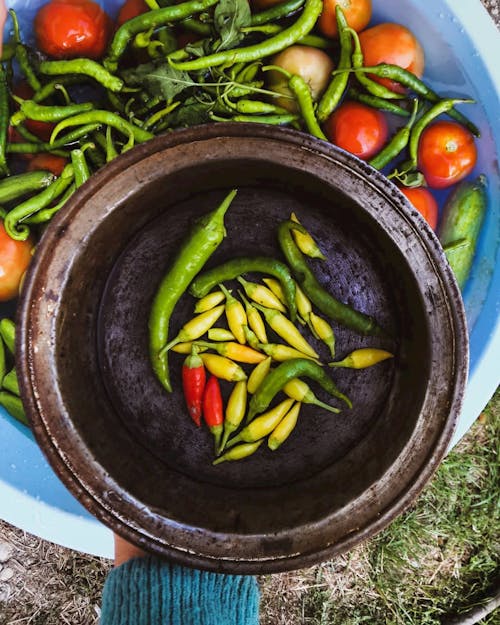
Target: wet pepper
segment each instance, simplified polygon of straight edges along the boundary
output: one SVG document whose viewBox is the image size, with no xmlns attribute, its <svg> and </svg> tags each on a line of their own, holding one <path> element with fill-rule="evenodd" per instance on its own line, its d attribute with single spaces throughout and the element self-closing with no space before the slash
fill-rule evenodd
<svg viewBox="0 0 500 625">
<path fill-rule="evenodd" d="M 224 416 L 222 396 L 218 379 L 214 376 L 210 376 L 206 384 L 203 396 L 203 413 L 204 419 L 215 439 L 215 449 L 217 454 L 220 447 L 221 438 L 223 430 L 223 424 Z"/>
<path fill-rule="evenodd" d="M 182 380 L 184 395 L 189 414 L 197 426 L 199 427 L 201 423 L 203 397 L 206 383 L 206 372 L 203 362 L 195 348 L 193 348 L 190 355 L 185 359 L 182 369 Z"/>
</svg>

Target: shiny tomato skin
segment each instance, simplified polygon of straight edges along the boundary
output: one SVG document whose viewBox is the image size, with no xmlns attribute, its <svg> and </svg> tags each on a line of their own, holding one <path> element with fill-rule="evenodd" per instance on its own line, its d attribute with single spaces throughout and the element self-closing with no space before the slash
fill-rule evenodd
<svg viewBox="0 0 500 625">
<path fill-rule="evenodd" d="M 28 171 L 33 171 L 37 170 L 48 171 L 52 173 L 56 176 L 60 176 L 65 166 L 68 162 L 66 158 L 51 154 L 41 153 L 34 156 L 31 160 L 27 168 Z"/>
<path fill-rule="evenodd" d="M 399 66 L 413 73 L 418 77 L 422 76 L 424 69 L 424 53 L 420 44 L 411 31 L 402 25 L 394 23 L 383 23 L 367 29 L 360 33 L 359 37 L 365 66 L 372 66 L 385 63 Z M 404 93 L 405 89 L 396 82 L 388 79 L 371 76 L 374 80 L 399 93 Z"/>
<path fill-rule="evenodd" d="M 433 188 L 446 188 L 461 180 L 471 173 L 477 161 L 477 151 L 473 136 L 466 128 L 455 122 L 441 119 L 425 128 L 420 138 L 417 155 L 418 168 L 422 171 L 428 185 Z"/>
<path fill-rule="evenodd" d="M 18 296 L 22 278 L 31 260 L 32 254 L 33 242 L 30 237 L 25 241 L 19 241 L 11 239 L 5 230 L 3 223 L 0 220 L 0 302 L 10 301 Z"/>
<path fill-rule="evenodd" d="M 144 0 L 127 0 L 121 7 L 116 20 L 118 26 L 120 26 L 127 21 L 144 13 L 148 11 L 149 7 Z"/>
<path fill-rule="evenodd" d="M 416 187 L 412 188 L 406 187 L 401 187 L 400 189 L 410 202 L 421 214 L 431 227 L 434 230 L 436 230 L 438 221 L 438 205 L 436 200 L 430 191 L 423 187 Z"/>
<path fill-rule="evenodd" d="M 343 10 L 348 26 L 357 32 L 361 31 L 369 24 L 372 13 L 372 0 L 323 0 L 323 9 L 318 21 L 318 28 L 324 36 L 334 38 L 338 37 L 338 32 L 336 16 L 336 6 L 339 5 Z"/>
<path fill-rule="evenodd" d="M 52 0 L 40 8 L 35 17 L 34 26 L 37 47 L 48 56 L 55 59 L 66 59 L 84 57 L 99 59 L 104 55 L 112 30 L 112 21 L 100 6 L 91 0 Z"/>
<path fill-rule="evenodd" d="M 378 110 L 357 102 L 346 101 L 338 107 L 325 123 L 325 132 L 329 140 L 334 144 L 357 156 L 363 160 L 367 160 L 377 153 L 384 145 L 388 137 L 388 127 L 386 119 L 382 113 Z"/>
</svg>

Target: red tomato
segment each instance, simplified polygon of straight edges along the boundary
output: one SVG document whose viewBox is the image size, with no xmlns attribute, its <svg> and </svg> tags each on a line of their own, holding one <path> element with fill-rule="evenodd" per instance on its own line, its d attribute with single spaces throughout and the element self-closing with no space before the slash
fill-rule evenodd
<svg viewBox="0 0 500 625">
<path fill-rule="evenodd" d="M 43 141 L 48 142 L 52 132 L 55 127 L 55 124 L 48 122 L 39 121 L 28 119 L 24 123 L 25 128 Z M 34 93 L 33 90 L 26 81 L 21 81 L 15 85 L 13 89 L 13 93 L 23 99 L 31 99 Z"/>
<path fill-rule="evenodd" d="M 52 154 L 40 153 L 33 157 L 30 162 L 27 169 L 29 171 L 40 170 L 52 172 L 55 176 L 60 176 L 65 166 L 68 162 L 66 158 Z"/>
<path fill-rule="evenodd" d="M 117 19 L 117 26 L 121 26 L 125 22 L 146 12 L 150 9 L 144 0 L 127 0 L 122 6 L 118 14 Z"/>
<path fill-rule="evenodd" d="M 406 196 L 410 202 L 421 214 L 429 224 L 433 230 L 436 230 L 438 221 L 438 205 L 434 197 L 430 191 L 423 187 L 417 187 L 413 188 L 405 187 L 401 187 L 400 190 Z"/>
<path fill-rule="evenodd" d="M 17 241 L 10 238 L 6 232 L 2 221 L 0 221 L 0 301 L 4 302 L 13 299 L 18 296 L 21 280 L 31 260 L 33 244 L 32 238 L 29 238 L 25 241 Z"/>
<path fill-rule="evenodd" d="M 359 36 L 362 51 L 364 58 L 364 65 L 369 66 L 385 63 L 397 65 L 411 72 L 421 78 L 424 68 L 424 53 L 421 46 L 411 31 L 399 24 L 393 23 L 383 23 L 363 31 Z M 394 91 L 402 94 L 405 90 L 398 83 L 373 76 L 373 79 Z"/>
<path fill-rule="evenodd" d="M 388 137 L 388 127 L 384 115 L 378 110 L 360 103 L 348 101 L 341 104 L 327 120 L 325 126 L 326 135 L 331 142 L 365 160 L 369 159 L 382 148 Z"/>
<path fill-rule="evenodd" d="M 428 186 L 435 188 L 446 188 L 466 177 L 474 168 L 477 158 L 477 152 L 473 135 L 461 125 L 453 121 L 442 120 L 434 123 L 424 129 L 420 138 L 418 149 L 418 166 L 424 175 Z"/>
<path fill-rule="evenodd" d="M 323 5 L 323 9 L 318 22 L 318 26 L 323 35 L 334 38 L 338 36 L 338 32 L 336 16 L 336 7 L 338 4 L 342 8 L 348 25 L 357 32 L 361 31 L 367 26 L 370 21 L 372 13 L 372 4 L 371 0 L 324 0 Z"/>
<path fill-rule="evenodd" d="M 93 59 L 98 59 L 102 57 L 106 49 L 112 30 L 112 24 L 109 17 L 100 6 L 91 0 L 52 0 L 40 8 L 35 17 L 34 25 L 37 47 L 48 56 L 58 59 L 67 59 L 81 57 L 87 57 Z"/>
</svg>

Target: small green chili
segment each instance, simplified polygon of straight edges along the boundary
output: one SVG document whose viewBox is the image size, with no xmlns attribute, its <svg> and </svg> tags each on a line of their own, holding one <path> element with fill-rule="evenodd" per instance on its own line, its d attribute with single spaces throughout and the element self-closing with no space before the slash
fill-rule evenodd
<svg viewBox="0 0 500 625">
<path fill-rule="evenodd" d="M 410 117 L 410 112 L 406 109 L 394 103 L 393 101 L 378 97 L 368 93 L 364 93 L 352 87 L 347 90 L 347 95 L 349 99 L 360 102 L 374 108 L 397 115 L 403 117 Z"/>
<path fill-rule="evenodd" d="M 13 114 L 10 121 L 11 125 L 17 126 L 26 119 L 38 121 L 51 122 L 57 122 L 71 116 L 92 110 L 94 106 L 91 102 L 61 106 L 48 106 L 39 104 L 31 100 L 24 100 L 14 97 L 20 106 L 20 110 Z"/>
<path fill-rule="evenodd" d="M 6 157 L 6 149 L 8 133 L 9 119 L 9 101 L 6 75 L 2 64 L 0 62 L 0 177 L 9 175 L 9 170 Z"/>
<path fill-rule="evenodd" d="M 388 143 L 379 153 L 369 160 L 369 164 L 376 169 L 380 170 L 393 160 L 397 156 L 401 153 L 408 143 L 417 112 L 418 108 L 418 100 L 415 98 L 411 118 L 405 126 L 399 129 Z"/>
<path fill-rule="evenodd" d="M 10 176 L 0 181 L 0 205 L 16 200 L 24 196 L 48 187 L 54 181 L 55 177 L 51 172 L 43 171 L 34 171 Z"/>
<path fill-rule="evenodd" d="M 132 135 L 137 142 L 143 142 L 155 137 L 152 133 L 137 126 L 123 119 L 119 115 L 106 110 L 94 110 L 89 112 L 80 114 L 63 120 L 57 124 L 53 131 L 51 138 L 51 143 L 54 143 L 56 136 L 64 129 L 73 126 L 85 125 L 95 123 L 111 126 L 128 137 Z"/>
<path fill-rule="evenodd" d="M 124 85 L 123 81 L 118 77 L 112 74 L 100 64 L 90 59 L 77 58 L 77 59 L 54 61 L 43 61 L 39 66 L 39 71 L 44 74 L 53 76 L 56 75 L 73 74 L 84 75 L 92 78 L 111 91 L 118 92 L 122 90 Z"/>
<path fill-rule="evenodd" d="M 251 25 L 259 25 L 278 20 L 289 16 L 298 11 L 304 5 L 304 0 L 289 0 L 285 2 L 277 4 L 263 11 L 256 13 L 251 16 Z"/>
</svg>

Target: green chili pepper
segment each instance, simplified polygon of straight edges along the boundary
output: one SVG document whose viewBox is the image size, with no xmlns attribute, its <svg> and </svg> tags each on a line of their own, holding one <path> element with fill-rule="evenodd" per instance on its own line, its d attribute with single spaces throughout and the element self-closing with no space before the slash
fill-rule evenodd
<svg viewBox="0 0 500 625">
<path fill-rule="evenodd" d="M 17 16 L 14 10 L 10 8 L 9 13 L 13 22 L 15 49 L 15 55 L 22 73 L 23 73 L 30 87 L 35 91 L 37 91 L 41 88 L 41 84 L 32 68 L 26 48 L 22 42 L 20 36 L 19 26 Z"/>
<path fill-rule="evenodd" d="M 18 380 L 15 368 L 13 368 L 3 377 L 2 384 L 3 388 L 8 391 L 17 396 L 20 396 L 20 392 Z"/>
<path fill-rule="evenodd" d="M 255 452 L 259 447 L 262 444 L 263 440 L 261 440 L 256 442 L 243 444 L 232 448 L 224 454 L 212 462 L 213 465 L 217 465 L 223 462 L 228 461 L 234 461 L 246 458 Z"/>
<path fill-rule="evenodd" d="M 71 151 L 71 163 L 73 167 L 75 187 L 78 188 L 85 182 L 90 178 L 90 171 L 84 154 L 85 150 L 88 146 L 94 147 L 94 144 L 87 144 L 81 148 L 77 148 Z"/>
<path fill-rule="evenodd" d="M 316 35 L 312 34 L 308 34 L 298 40 L 298 44 L 306 46 L 313 47 L 324 50 L 332 48 L 334 44 L 333 44 L 332 40 Z"/>
<path fill-rule="evenodd" d="M 51 172 L 43 171 L 34 171 L 10 176 L 0 181 L 0 205 L 6 203 L 16 200 L 24 196 L 48 187 L 54 181 L 55 177 Z"/>
<path fill-rule="evenodd" d="M 79 139 L 88 135 L 101 127 L 101 123 L 90 123 L 69 132 L 58 140 L 52 142 L 28 143 L 17 143 L 8 145 L 7 150 L 10 153 L 19 153 L 23 154 L 28 153 L 37 153 L 44 152 L 57 153 L 57 149 L 73 143 Z"/>
<path fill-rule="evenodd" d="M 11 320 L 7 318 L 0 319 L 0 335 L 3 341 L 7 347 L 11 354 L 15 355 L 15 323 Z"/>
<path fill-rule="evenodd" d="M 284 263 L 269 257 L 242 257 L 235 258 L 204 273 L 197 277 L 192 283 L 189 290 L 194 297 L 200 298 L 210 292 L 212 288 L 221 283 L 238 277 L 245 273 L 250 272 L 262 273 L 274 276 L 279 279 L 285 295 L 290 316 L 293 322 L 296 317 L 295 288 L 295 283 L 288 268 Z"/>
<path fill-rule="evenodd" d="M 323 8 L 323 0 L 306 0 L 303 11 L 296 22 L 276 35 L 261 43 L 245 47 L 219 52 L 188 61 L 176 63 L 169 59 L 169 63 L 178 69 L 186 71 L 193 71 L 211 68 L 221 65 L 229 65 L 241 62 L 251 62 L 277 53 L 292 45 L 310 32 L 314 26 Z"/>
<path fill-rule="evenodd" d="M 168 367 L 168 354 L 166 353 L 160 358 L 159 353 L 168 342 L 168 333 L 171 314 L 177 302 L 188 286 L 191 281 L 200 271 L 208 259 L 217 248 L 225 236 L 224 217 L 236 194 L 237 190 L 232 190 L 225 198 L 216 210 L 204 216 L 197 222 L 188 239 L 181 247 L 170 269 L 163 279 L 155 296 L 149 318 L 149 342 L 150 356 L 153 368 L 159 380 L 167 391 L 172 391 Z"/>
<path fill-rule="evenodd" d="M 51 220 L 54 215 L 61 209 L 76 190 L 76 184 L 72 183 L 66 190 L 58 202 L 45 209 L 40 210 L 31 216 L 23 220 L 24 224 L 32 225 L 45 223 Z"/>
<path fill-rule="evenodd" d="M 119 60 L 130 42 L 134 39 L 136 35 L 152 28 L 156 28 L 191 17 L 194 14 L 202 12 L 217 3 L 218 0 L 193 0 L 181 3 L 145 13 L 131 19 L 122 24 L 115 33 L 109 48 L 108 56 L 104 60 L 104 66 L 111 71 L 115 71 L 118 65 Z"/>
<path fill-rule="evenodd" d="M 8 392 L 2 391 L 0 393 L 0 405 L 2 405 L 12 417 L 29 427 L 30 425 L 25 413 L 22 403 L 20 398 Z"/>
<path fill-rule="evenodd" d="M 69 75 L 59 76 L 55 79 L 45 84 L 32 95 L 32 100 L 39 103 L 49 98 L 58 91 L 66 92 L 65 86 L 77 85 L 81 83 L 81 76 Z"/>
<path fill-rule="evenodd" d="M 400 106 L 389 100 L 375 96 L 371 94 L 361 92 L 353 87 L 352 87 L 347 90 L 347 95 L 349 99 L 357 101 L 371 107 L 403 117 L 409 117 L 410 113 L 408 110 Z"/>
<path fill-rule="evenodd" d="M 292 75 L 288 83 L 289 87 L 296 99 L 304 122 L 310 134 L 320 139 L 327 141 L 327 139 L 320 127 L 317 119 L 316 118 L 312 96 L 310 88 L 303 78 L 298 75 Z"/>
<path fill-rule="evenodd" d="M 9 106 L 7 82 L 7 78 L 2 64 L 0 62 L 0 177 L 9 175 L 9 170 L 6 158 L 6 149 L 8 133 L 9 119 Z"/>
<path fill-rule="evenodd" d="M 48 106 L 39 104 L 32 100 L 23 100 L 17 97 L 13 97 L 20 106 L 20 110 L 13 114 L 10 121 L 11 125 L 17 126 L 26 119 L 38 121 L 53 122 L 57 122 L 68 117 L 81 113 L 87 112 L 93 109 L 94 105 L 90 102 L 78 104 L 73 104 L 62 106 Z"/>
<path fill-rule="evenodd" d="M 106 110 L 95 110 L 67 118 L 58 123 L 54 129 L 51 138 L 51 142 L 54 143 L 57 136 L 63 129 L 73 126 L 78 126 L 98 123 L 110 126 L 128 137 L 133 136 L 137 142 L 144 142 L 154 137 L 153 134 L 123 119 L 119 115 Z"/>
<path fill-rule="evenodd" d="M 10 237 L 16 240 L 26 240 L 30 233 L 30 228 L 21 222 L 38 211 L 48 206 L 62 194 L 71 184 L 74 178 L 74 174 L 72 164 L 67 164 L 60 176 L 52 184 L 38 194 L 20 204 L 11 210 L 4 219 L 4 226 L 6 231 Z"/>
<path fill-rule="evenodd" d="M 122 90 L 124 86 L 123 81 L 118 77 L 112 74 L 100 64 L 90 59 L 84 58 L 76 58 L 78 59 L 51 61 L 44 61 L 39 64 L 39 71 L 43 74 L 51 76 L 57 75 L 72 74 L 84 75 L 92 78 L 107 89 L 113 92 L 118 92 Z"/>
<path fill-rule="evenodd" d="M 376 169 L 380 170 L 393 160 L 397 156 L 402 152 L 407 145 L 411 135 L 412 129 L 418 109 L 418 100 L 415 98 L 412 114 L 407 124 L 403 127 L 399 129 L 385 147 L 377 154 L 369 160 L 369 164 Z"/>
<path fill-rule="evenodd" d="M 330 82 L 318 105 L 317 112 L 317 117 L 320 122 L 324 122 L 338 105 L 345 91 L 349 76 L 347 72 L 335 75 Z M 341 48 L 338 69 L 351 69 L 352 39 L 348 27 L 347 21 L 341 7 L 338 3 L 336 6 L 336 17 Z"/>
<path fill-rule="evenodd" d="M 6 365 L 5 350 L 3 341 L 0 338 L 0 380 L 4 379 L 6 369 Z"/>
<path fill-rule="evenodd" d="M 296 228 L 303 233 L 307 231 L 299 224 L 289 220 L 281 223 L 278 229 L 278 235 L 280 246 L 300 286 L 312 302 L 322 312 L 331 318 L 345 326 L 363 334 L 374 335 L 384 335 L 383 331 L 377 324 L 373 318 L 350 307 L 336 299 L 322 287 L 310 269 L 292 237 L 291 231 Z"/>
<path fill-rule="evenodd" d="M 315 381 L 326 391 L 331 395 L 342 400 L 352 409 L 352 402 L 341 392 L 319 364 L 309 359 L 297 358 L 282 363 L 269 373 L 260 385 L 250 400 L 247 418 L 247 422 L 251 421 L 255 415 L 259 414 L 265 411 L 277 393 L 291 380 L 295 378 L 308 377 Z"/>
<path fill-rule="evenodd" d="M 262 115 L 271 114 L 286 115 L 287 111 L 280 107 L 271 103 L 256 100 L 240 99 L 235 103 L 230 105 L 238 112 L 244 114 L 253 114 Z"/>
<path fill-rule="evenodd" d="M 251 15 L 251 25 L 259 25 L 278 20 L 289 16 L 298 11 L 304 5 L 304 0 L 288 0 L 288 1 L 275 5 L 263 11 Z"/>
</svg>

